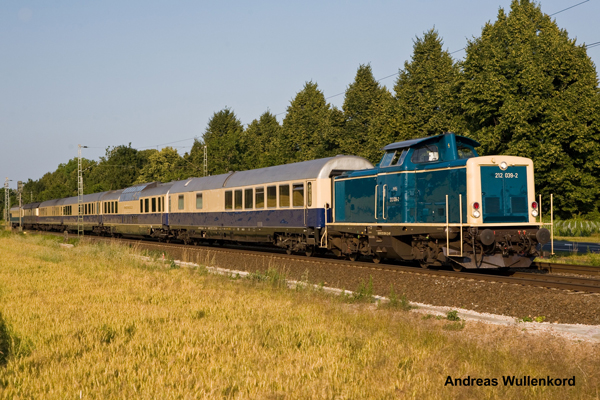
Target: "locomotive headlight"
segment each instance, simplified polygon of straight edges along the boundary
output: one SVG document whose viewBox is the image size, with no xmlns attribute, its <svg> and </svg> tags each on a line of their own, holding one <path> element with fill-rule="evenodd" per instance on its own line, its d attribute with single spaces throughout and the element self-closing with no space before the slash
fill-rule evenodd
<svg viewBox="0 0 600 400">
<path fill-rule="evenodd" d="M 504 161 L 503 160 L 500 164 L 500 168 L 503 170 L 506 170 L 508 166 L 506 162 Z"/>
<path fill-rule="evenodd" d="M 473 209 L 472 213 L 473 217 L 478 218 L 481 216 L 480 208 L 480 204 L 478 202 L 474 202 L 472 205 Z"/>
<path fill-rule="evenodd" d="M 532 209 L 531 214 L 533 217 L 537 217 L 539 213 L 538 210 L 538 206 L 537 202 L 533 201 L 531 205 Z"/>
</svg>

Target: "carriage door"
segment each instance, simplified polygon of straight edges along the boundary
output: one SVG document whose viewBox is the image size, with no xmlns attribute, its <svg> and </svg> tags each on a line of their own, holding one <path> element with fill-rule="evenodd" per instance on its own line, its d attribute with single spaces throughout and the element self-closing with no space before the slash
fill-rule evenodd
<svg viewBox="0 0 600 400">
<path fill-rule="evenodd" d="M 308 181 L 306 184 L 306 189 L 304 207 L 304 226 L 316 226 L 316 221 L 311 220 L 310 209 L 313 203 L 313 192 L 316 187 L 315 184 L 316 181 Z"/>
</svg>

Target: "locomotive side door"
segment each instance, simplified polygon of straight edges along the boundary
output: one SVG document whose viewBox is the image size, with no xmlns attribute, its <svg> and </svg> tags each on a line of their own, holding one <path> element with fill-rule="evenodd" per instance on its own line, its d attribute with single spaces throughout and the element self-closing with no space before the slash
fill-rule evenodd
<svg viewBox="0 0 600 400">
<path fill-rule="evenodd" d="M 375 212 L 374 214 L 376 223 L 381 223 L 385 222 L 385 199 L 387 188 L 385 180 L 385 175 L 377 175 L 377 183 L 375 187 Z"/>
</svg>

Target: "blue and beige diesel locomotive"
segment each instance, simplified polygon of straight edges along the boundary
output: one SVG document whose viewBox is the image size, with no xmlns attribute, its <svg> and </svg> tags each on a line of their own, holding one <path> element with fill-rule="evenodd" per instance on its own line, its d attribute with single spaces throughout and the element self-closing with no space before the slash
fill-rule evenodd
<svg viewBox="0 0 600 400">
<path fill-rule="evenodd" d="M 385 146 L 382 161 L 376 166 L 359 156 L 339 156 L 259 169 L 165 183 L 155 182 L 137 185 L 126 189 L 85 195 L 80 204 L 77 197 L 27 204 L 21 211 L 23 226 L 28 229 L 77 231 L 79 206 L 83 217 L 84 231 L 105 235 L 153 238 L 166 241 L 177 240 L 187 243 L 244 242 L 270 243 L 291 252 L 304 252 L 309 256 L 322 249 L 353 260 L 361 256 L 371 257 L 376 263 L 385 258 L 419 262 L 423 267 L 449 265 L 458 268 L 484 268 L 527 267 L 538 253 L 538 244 L 549 242 L 550 234 L 536 220 L 538 210 L 534 190 L 533 162 L 528 158 L 509 156 L 477 156 L 475 140 L 448 133 L 441 135 L 395 143 Z M 19 225 L 19 209 L 11 208 L 12 226 Z"/>
</svg>

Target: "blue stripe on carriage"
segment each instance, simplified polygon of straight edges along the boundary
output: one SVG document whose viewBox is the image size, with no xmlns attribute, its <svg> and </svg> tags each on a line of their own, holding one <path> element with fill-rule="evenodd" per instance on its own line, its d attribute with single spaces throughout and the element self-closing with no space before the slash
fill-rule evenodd
<svg viewBox="0 0 600 400">
<path fill-rule="evenodd" d="M 325 209 L 321 208 L 315 209 L 292 209 L 285 209 L 254 211 L 226 212 L 215 212 L 201 213 L 197 212 L 185 213 L 161 213 L 114 215 L 109 214 L 101 215 L 89 215 L 83 216 L 84 223 L 92 223 L 136 225 L 174 225 L 220 227 L 286 227 L 290 228 L 307 226 L 320 228 L 325 226 Z M 49 217 L 38 217 L 38 223 L 47 224 L 64 224 L 71 225 L 77 223 L 77 216 L 53 216 Z M 327 210 L 329 221 L 331 218 L 331 210 Z"/>
<path fill-rule="evenodd" d="M 321 208 L 319 209 L 306 209 L 306 224 L 305 221 L 305 209 L 285 209 L 254 211 L 226 212 L 194 213 L 171 213 L 168 218 L 171 226 L 197 226 L 220 227 L 284 227 L 289 228 L 309 226 L 310 227 L 321 227 L 325 226 L 325 210 Z"/>
</svg>

